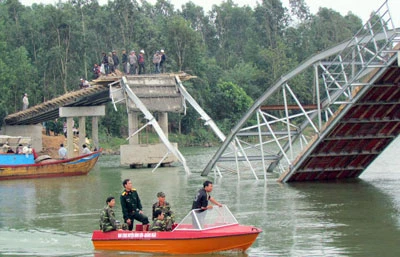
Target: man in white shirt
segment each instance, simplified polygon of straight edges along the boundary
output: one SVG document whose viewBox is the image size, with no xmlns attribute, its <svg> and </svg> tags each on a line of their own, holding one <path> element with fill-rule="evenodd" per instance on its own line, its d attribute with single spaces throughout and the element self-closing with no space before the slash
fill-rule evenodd
<svg viewBox="0 0 400 257">
<path fill-rule="evenodd" d="M 82 146 L 83 148 L 82 155 L 84 155 L 92 153 L 88 147 L 85 145 L 87 144 L 83 144 Z"/>
<path fill-rule="evenodd" d="M 69 158 L 67 156 L 67 150 L 62 143 L 61 145 L 60 143 L 60 148 L 58 152 L 59 153 L 59 157 L 61 160 Z"/>
</svg>

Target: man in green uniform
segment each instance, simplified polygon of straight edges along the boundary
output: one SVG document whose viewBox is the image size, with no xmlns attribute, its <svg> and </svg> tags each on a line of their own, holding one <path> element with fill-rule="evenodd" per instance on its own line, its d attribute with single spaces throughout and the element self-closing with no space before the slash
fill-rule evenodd
<svg viewBox="0 0 400 257">
<path fill-rule="evenodd" d="M 161 210 L 164 214 L 164 220 L 166 224 L 167 228 L 167 230 L 172 230 L 172 225 L 174 224 L 175 220 L 173 211 L 171 209 L 169 202 L 165 201 L 165 193 L 162 192 L 158 192 L 157 195 L 158 200 L 157 202 L 153 204 L 152 209 L 153 210 L 152 219 L 153 221 L 158 218 L 157 217 L 156 212 L 157 210 Z"/>
<path fill-rule="evenodd" d="M 123 214 L 124 221 L 128 224 L 129 230 L 133 230 L 134 220 L 137 220 L 143 224 L 144 231 L 145 229 L 146 231 L 149 224 L 148 217 L 143 214 L 141 202 L 138 194 L 136 189 L 132 188 L 132 183 L 129 179 L 125 179 L 122 184 L 125 189 L 122 193 L 120 197 L 121 206 Z"/>
<path fill-rule="evenodd" d="M 115 206 L 115 198 L 111 196 L 106 199 L 106 205 L 102 211 L 100 215 L 100 228 L 103 232 L 107 232 L 115 230 L 121 230 L 121 224 L 116 220 L 114 212 L 112 208 Z M 122 227 L 124 230 L 127 229 L 127 225 L 125 223 Z"/>
<path fill-rule="evenodd" d="M 153 222 L 150 227 L 150 231 L 166 231 L 167 229 L 166 224 L 164 218 L 164 213 L 159 209 L 155 211 L 156 219 L 153 220 Z"/>
</svg>

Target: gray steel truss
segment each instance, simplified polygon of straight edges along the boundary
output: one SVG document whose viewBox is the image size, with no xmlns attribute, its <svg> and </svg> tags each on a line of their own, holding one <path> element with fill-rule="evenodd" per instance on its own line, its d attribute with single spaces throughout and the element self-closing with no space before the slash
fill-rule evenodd
<svg viewBox="0 0 400 257">
<path fill-rule="evenodd" d="M 374 69 L 388 67 L 398 55 L 397 44 L 400 40 L 400 30 L 395 28 L 389 11 L 387 0 L 375 13 L 374 17 L 367 21 L 365 25 L 356 33 L 352 39 L 313 56 L 281 78 L 272 86 L 267 85 L 267 89 L 254 103 L 233 128 L 220 147 L 204 169 L 202 175 L 207 176 L 211 170 L 237 172 L 238 176 L 247 176 L 247 173 L 256 177 L 262 176 L 266 179 L 267 173 L 272 171 L 289 175 L 297 168 L 293 165 L 303 158 L 310 149 L 315 146 L 315 140 L 320 140 L 323 136 L 325 128 L 335 121 L 335 112 L 340 108 L 350 106 L 356 101 L 357 93 L 367 89 L 377 79 L 379 74 L 373 73 Z M 313 74 L 312 93 L 307 104 L 303 103 L 296 87 L 291 86 L 293 82 L 307 74 Z M 256 125 L 246 126 L 249 121 L 256 121 Z M 279 107 L 274 109 L 267 106 L 273 104 L 277 106 L 279 100 Z M 232 143 L 235 147 L 228 148 Z"/>
</svg>

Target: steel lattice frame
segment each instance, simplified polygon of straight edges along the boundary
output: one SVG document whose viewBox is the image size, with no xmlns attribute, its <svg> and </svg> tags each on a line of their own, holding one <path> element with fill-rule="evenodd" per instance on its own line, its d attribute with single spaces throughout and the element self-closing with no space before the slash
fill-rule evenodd
<svg viewBox="0 0 400 257">
<path fill-rule="evenodd" d="M 212 168 L 220 174 L 223 170 L 237 172 L 237 176 L 246 176 L 246 172 L 258 180 L 261 175 L 266 180 L 267 171 L 276 171 L 280 173 L 289 173 L 295 169 L 294 165 L 310 147 L 312 141 L 319 140 L 326 127 L 335 120 L 338 110 L 353 104 L 358 94 L 372 85 L 376 76 L 373 71 L 377 68 L 384 68 L 389 66 L 397 56 L 396 44 L 400 41 L 399 36 L 400 31 L 395 28 L 390 14 L 387 2 L 385 2 L 374 15 L 358 32 L 351 40 L 315 55 L 284 76 L 267 90 L 254 103 L 247 112 L 236 125 L 202 172 L 203 176 L 208 175 Z M 300 92 L 296 91 L 296 87 L 291 86 L 294 80 L 311 72 L 314 78 L 312 99 L 314 103 L 310 109 L 310 104 L 301 103 Z M 275 99 L 280 99 L 281 110 L 266 111 L 265 105 L 276 103 Z M 256 121 L 256 125 L 248 126 L 249 121 Z M 235 148 L 227 147 L 231 144 L 235 144 Z"/>
</svg>

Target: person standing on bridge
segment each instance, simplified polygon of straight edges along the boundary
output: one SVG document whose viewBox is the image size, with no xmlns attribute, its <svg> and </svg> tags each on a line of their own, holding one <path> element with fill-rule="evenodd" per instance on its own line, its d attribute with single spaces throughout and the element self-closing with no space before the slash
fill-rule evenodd
<svg viewBox="0 0 400 257">
<path fill-rule="evenodd" d="M 125 75 L 128 74 L 128 55 L 126 54 L 126 50 L 122 50 L 122 60 L 123 72 Z"/>
<path fill-rule="evenodd" d="M 141 52 L 140 53 L 138 58 L 139 70 L 138 74 L 141 75 L 141 74 L 145 74 L 145 59 L 144 55 L 145 53 L 143 49 L 139 51 Z"/>
<path fill-rule="evenodd" d="M 114 71 L 118 69 L 119 71 L 119 62 L 120 64 L 118 56 L 115 49 L 114 51 L 113 49 L 112 54 L 112 56 L 114 64 Z"/>
<path fill-rule="evenodd" d="M 132 50 L 128 58 L 129 62 L 129 74 L 132 75 L 136 75 L 137 71 L 137 57 L 134 50 Z"/>
<path fill-rule="evenodd" d="M 108 57 L 106 53 L 104 52 L 101 54 L 103 55 L 102 60 L 102 64 L 104 68 L 104 74 L 107 76 L 109 74 L 109 70 Z"/>
<path fill-rule="evenodd" d="M 108 57 L 108 63 L 109 71 L 108 75 L 111 74 L 111 75 L 115 75 L 115 71 L 114 62 L 113 56 L 111 52 L 109 52 Z"/>
<path fill-rule="evenodd" d="M 156 74 L 160 73 L 160 68 L 161 56 L 159 51 L 157 50 L 153 57 L 154 71 L 155 75 Z"/>
<path fill-rule="evenodd" d="M 26 110 L 28 108 L 29 104 L 28 94 L 26 93 L 25 92 L 23 99 L 23 110 Z"/>
<path fill-rule="evenodd" d="M 166 57 L 165 53 L 163 49 L 161 49 L 161 53 L 160 56 L 161 54 L 160 69 L 161 73 L 165 73 L 165 67 Z"/>
</svg>

